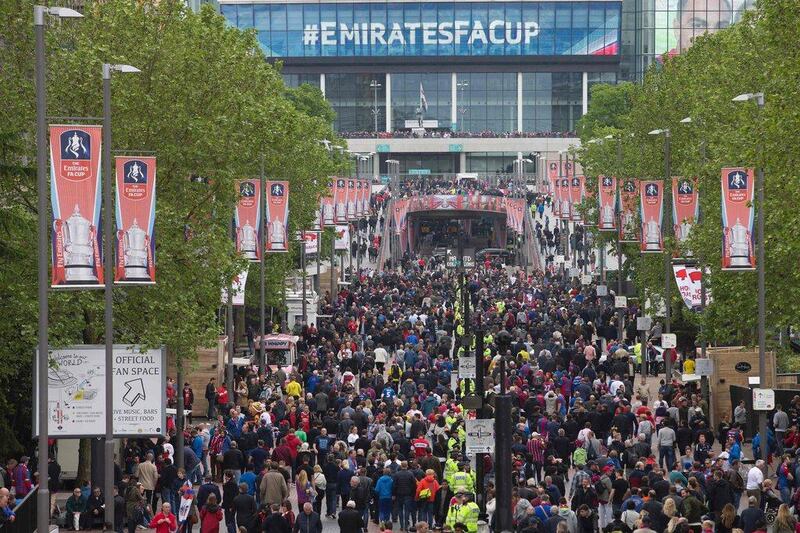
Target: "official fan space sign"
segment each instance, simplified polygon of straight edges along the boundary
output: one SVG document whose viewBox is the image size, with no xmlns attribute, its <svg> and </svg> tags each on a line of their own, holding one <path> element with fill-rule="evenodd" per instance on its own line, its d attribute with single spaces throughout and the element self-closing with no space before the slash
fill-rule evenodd
<svg viewBox="0 0 800 533">
<path fill-rule="evenodd" d="M 100 224 L 102 183 L 100 162 L 102 131 L 102 126 L 52 125 L 50 129 L 51 197 L 53 215 L 52 264 L 52 286 L 56 288 L 70 286 L 98 287 L 105 283 L 102 260 L 102 229 Z"/>
<path fill-rule="evenodd" d="M 644 253 L 656 253 L 663 252 L 662 218 L 663 216 L 663 194 L 661 182 L 655 181 L 642 181 L 640 191 L 641 197 L 640 204 L 641 226 L 641 235 L 640 250 Z"/>
<path fill-rule="evenodd" d="M 616 177 L 606 176 L 598 176 L 598 201 L 599 205 L 598 224 L 599 231 L 616 231 L 616 218 L 615 214 L 616 194 Z"/>
<path fill-rule="evenodd" d="M 267 194 L 266 209 L 267 230 L 266 249 L 267 252 L 288 252 L 288 227 L 289 205 L 289 181 L 266 181 Z"/>
<path fill-rule="evenodd" d="M 723 240 L 722 265 L 723 270 L 751 270 L 755 268 L 754 242 L 753 233 L 754 211 L 753 203 L 754 183 L 754 173 L 752 168 L 723 168 L 721 172 Z"/>
<path fill-rule="evenodd" d="M 125 157 L 115 157 L 116 183 L 116 261 L 115 282 L 127 284 L 134 283 L 155 283 L 155 245 L 154 234 L 156 187 L 156 157 Z"/>
<path fill-rule="evenodd" d="M 259 244 L 262 230 L 261 211 L 261 188 L 260 180 L 249 179 L 237 181 L 236 186 L 238 195 L 234 218 L 236 233 L 236 250 L 250 261 L 260 261 L 262 254 Z"/>
<path fill-rule="evenodd" d="M 672 177 L 672 184 L 673 210 L 673 225 L 674 233 L 678 241 L 682 243 L 687 240 L 692 227 L 697 222 L 699 215 L 699 198 L 697 188 L 697 182 L 696 178 Z"/>
</svg>

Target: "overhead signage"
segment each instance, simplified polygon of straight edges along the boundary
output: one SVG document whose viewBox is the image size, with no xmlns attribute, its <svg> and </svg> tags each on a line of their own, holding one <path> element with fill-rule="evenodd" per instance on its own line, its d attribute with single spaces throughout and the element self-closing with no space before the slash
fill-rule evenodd
<svg viewBox="0 0 800 533">
<path fill-rule="evenodd" d="M 486 5 L 453 8 L 452 3 L 438 2 L 429 3 L 409 2 L 394 4 L 358 2 L 326 4 L 286 2 L 263 6 L 271 10 L 262 15 L 254 4 L 221 2 L 220 10 L 230 23 L 241 28 L 255 28 L 264 53 L 270 57 L 308 57 L 465 56 L 486 55 L 519 56 L 611 56 L 619 54 L 621 2 L 539 2 L 531 4 L 501 1 L 492 3 L 488 12 Z"/>
<path fill-rule="evenodd" d="M 494 452 L 495 436 L 494 419 L 468 419 L 465 421 L 466 437 L 466 455 L 472 455 L 482 453 L 490 454 Z"/>
<path fill-rule="evenodd" d="M 50 351 L 48 374 L 48 412 L 49 435 L 54 438 L 103 436 L 106 430 L 106 393 L 105 380 L 106 374 L 105 347 L 101 345 L 81 345 Z M 146 436 L 165 435 L 166 380 L 165 373 L 166 358 L 162 349 L 142 350 L 136 345 L 114 345 L 113 350 L 113 429 L 115 437 Z M 34 389 L 34 404 L 39 397 Z M 34 429 L 38 428 L 38 420 L 34 420 Z M 39 414 L 34 405 L 34 418 Z"/>
</svg>

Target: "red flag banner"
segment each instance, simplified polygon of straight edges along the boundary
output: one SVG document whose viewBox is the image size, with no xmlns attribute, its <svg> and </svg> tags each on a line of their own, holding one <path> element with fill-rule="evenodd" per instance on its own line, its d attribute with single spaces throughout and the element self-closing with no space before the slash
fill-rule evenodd
<svg viewBox="0 0 800 533">
<path fill-rule="evenodd" d="M 260 200 L 261 194 L 260 180 L 252 179 L 236 181 L 237 201 L 234 219 L 236 234 L 236 250 L 247 259 L 255 262 L 260 261 L 262 253 L 259 247 L 259 241 L 262 224 L 261 219 L 261 204 Z"/>
<path fill-rule="evenodd" d="M 672 177 L 672 184 L 673 212 L 673 225 L 674 233 L 678 241 L 682 243 L 686 241 L 693 225 L 697 223 L 699 212 L 699 197 L 697 187 L 697 178 Z"/>
<path fill-rule="evenodd" d="M 598 176 L 598 200 L 599 204 L 598 227 L 599 231 L 616 231 L 616 221 L 615 210 L 617 191 L 617 181 L 616 177 L 606 176 Z"/>
<path fill-rule="evenodd" d="M 288 252 L 289 245 L 288 238 L 289 192 L 289 181 L 266 181 L 266 210 L 267 236 L 265 247 L 267 252 Z"/>
<path fill-rule="evenodd" d="M 637 207 L 639 189 L 638 180 L 634 179 L 625 179 L 621 181 L 620 200 L 620 222 L 619 233 L 621 242 L 639 242 L 639 228 L 636 223 L 635 216 L 635 211 Z"/>
<path fill-rule="evenodd" d="M 55 125 L 50 127 L 51 197 L 53 214 L 52 269 L 52 287 L 68 286 L 101 287 L 104 282 L 101 232 L 101 170 L 100 163 L 102 132 L 102 126 Z"/>
<path fill-rule="evenodd" d="M 723 168 L 721 172 L 722 207 L 723 241 L 722 266 L 723 270 L 750 270 L 755 269 L 756 263 L 754 252 L 754 213 L 753 200 L 755 183 L 753 168 Z"/>
<path fill-rule="evenodd" d="M 584 177 L 573 174 L 570 179 L 570 193 L 571 215 L 571 220 L 578 222 L 582 221 L 582 216 L 577 207 L 577 205 L 581 204 L 583 200 L 583 187 L 582 182 Z"/>
<path fill-rule="evenodd" d="M 551 193 L 552 197 L 551 200 L 553 208 L 553 214 L 556 218 L 560 216 L 560 195 L 559 166 L 559 162 L 551 161 L 548 165 L 548 175 L 551 186 Z"/>
<path fill-rule="evenodd" d="M 347 216 L 347 182 L 345 178 L 337 177 L 334 181 L 334 225 L 344 224 L 348 221 Z"/>
<path fill-rule="evenodd" d="M 658 253 L 663 252 L 663 235 L 662 231 L 663 213 L 663 191 L 662 182 L 658 181 L 642 181 L 640 184 L 640 207 L 641 233 L 640 250 L 644 253 Z"/>
<path fill-rule="evenodd" d="M 155 247 L 154 232 L 156 189 L 156 157 L 129 157 L 115 157 L 116 185 L 116 260 L 115 283 L 155 283 Z"/>
<path fill-rule="evenodd" d="M 346 184 L 346 215 L 347 221 L 353 221 L 357 220 L 356 203 L 357 191 L 355 179 L 349 178 Z"/>
</svg>

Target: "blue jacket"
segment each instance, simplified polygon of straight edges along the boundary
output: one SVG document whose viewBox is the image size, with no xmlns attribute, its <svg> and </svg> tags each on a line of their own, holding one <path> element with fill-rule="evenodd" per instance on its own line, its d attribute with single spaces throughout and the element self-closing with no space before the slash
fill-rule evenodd
<svg viewBox="0 0 800 533">
<path fill-rule="evenodd" d="M 392 491 L 394 482 L 393 478 L 389 475 L 382 475 L 377 481 L 374 489 L 379 499 L 392 499 Z"/>
</svg>

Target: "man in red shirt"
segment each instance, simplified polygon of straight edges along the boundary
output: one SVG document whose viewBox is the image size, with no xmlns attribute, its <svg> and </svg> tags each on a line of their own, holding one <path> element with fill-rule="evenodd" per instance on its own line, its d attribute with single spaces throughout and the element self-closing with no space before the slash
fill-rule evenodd
<svg viewBox="0 0 800 533">
<path fill-rule="evenodd" d="M 418 458 L 427 456 L 429 454 L 430 446 L 428 441 L 421 434 L 418 437 L 412 440 L 411 444 L 414 451 L 414 455 Z"/>
</svg>

